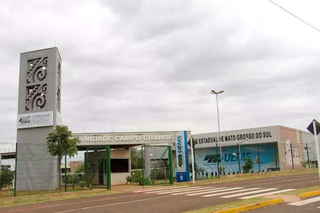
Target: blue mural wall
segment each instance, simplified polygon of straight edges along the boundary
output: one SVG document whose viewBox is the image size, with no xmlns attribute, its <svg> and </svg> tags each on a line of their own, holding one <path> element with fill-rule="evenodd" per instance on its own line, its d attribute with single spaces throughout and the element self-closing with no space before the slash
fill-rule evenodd
<svg viewBox="0 0 320 213">
<path fill-rule="evenodd" d="M 278 153 L 276 143 L 266 143 L 268 144 L 241 145 L 241 164 L 240 162 L 241 168 L 242 173 L 243 171 L 242 165 L 243 166 L 248 158 L 251 158 L 254 163 L 253 172 L 259 172 L 259 167 L 258 152 L 260 157 L 260 171 L 270 171 L 274 170 L 279 169 L 279 162 L 276 166 L 275 157 Z M 217 152 L 216 148 L 204 148 L 200 149 L 195 149 L 195 160 L 198 167 L 203 169 L 209 174 L 217 172 L 217 162 L 219 158 L 219 147 Z M 227 147 L 222 147 L 222 154 L 223 152 L 222 161 L 222 165 L 225 169 L 226 174 L 230 173 L 231 174 L 239 172 L 238 153 L 238 146 L 229 146 Z"/>
</svg>

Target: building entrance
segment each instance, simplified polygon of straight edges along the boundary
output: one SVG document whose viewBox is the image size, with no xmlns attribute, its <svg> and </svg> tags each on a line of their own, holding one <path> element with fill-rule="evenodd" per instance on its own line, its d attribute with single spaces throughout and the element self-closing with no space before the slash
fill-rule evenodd
<svg viewBox="0 0 320 213">
<path fill-rule="evenodd" d="M 125 132 L 113 133 L 74 133 L 72 137 L 78 137 L 82 141 L 78 145 L 78 150 L 86 151 L 85 156 L 85 179 L 88 186 L 107 185 L 108 189 L 113 185 L 126 184 L 129 176 L 133 176 L 138 174 L 143 183 L 139 180 L 142 184 L 172 183 L 174 174 L 182 169 L 175 169 L 173 165 L 182 166 L 187 171 L 188 165 L 187 161 L 188 156 L 187 152 L 188 150 L 187 145 L 181 142 L 181 138 L 190 139 L 190 132 L 184 131 L 164 131 L 162 132 Z M 137 153 L 141 154 L 141 151 L 146 151 L 141 158 L 138 168 L 131 169 L 134 159 L 131 153 Z M 178 158 L 175 149 L 177 143 L 180 151 Z M 184 175 L 189 177 L 189 172 L 185 171 Z M 179 164 L 173 162 L 179 159 Z M 111 153 L 107 153 L 109 148 Z"/>
</svg>

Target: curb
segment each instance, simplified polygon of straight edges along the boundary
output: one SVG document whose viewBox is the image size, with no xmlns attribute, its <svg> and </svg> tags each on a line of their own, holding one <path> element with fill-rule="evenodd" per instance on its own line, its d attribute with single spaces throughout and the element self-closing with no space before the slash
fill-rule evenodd
<svg viewBox="0 0 320 213">
<path fill-rule="evenodd" d="M 261 208 L 268 206 L 284 203 L 282 199 L 273 199 L 273 200 L 261 202 L 247 205 L 233 208 L 225 210 L 223 210 L 215 212 L 213 213 L 233 213 L 244 212 Z"/>
<path fill-rule="evenodd" d="M 300 198 L 303 199 L 310 197 L 311 197 L 315 196 L 320 195 L 320 190 L 316 191 L 308 192 L 300 194 Z"/>
</svg>

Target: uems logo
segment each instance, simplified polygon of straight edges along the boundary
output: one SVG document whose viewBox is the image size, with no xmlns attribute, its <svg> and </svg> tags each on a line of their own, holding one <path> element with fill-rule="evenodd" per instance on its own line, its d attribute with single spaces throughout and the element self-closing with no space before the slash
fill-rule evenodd
<svg viewBox="0 0 320 213">
<path fill-rule="evenodd" d="M 181 136 L 177 136 L 177 149 L 179 154 L 178 155 L 178 163 L 179 167 L 182 167 L 183 165 L 182 146 L 182 141 L 181 143 L 182 138 Z"/>
<path fill-rule="evenodd" d="M 213 163 L 218 162 L 219 159 L 219 155 L 217 154 L 209 154 L 208 156 L 207 154 L 203 160 L 204 161 L 206 161 L 208 163 Z"/>
<path fill-rule="evenodd" d="M 31 122 L 30 120 L 31 116 L 25 116 L 27 117 L 22 117 L 19 119 L 19 123 L 22 124 L 27 124 Z"/>
</svg>

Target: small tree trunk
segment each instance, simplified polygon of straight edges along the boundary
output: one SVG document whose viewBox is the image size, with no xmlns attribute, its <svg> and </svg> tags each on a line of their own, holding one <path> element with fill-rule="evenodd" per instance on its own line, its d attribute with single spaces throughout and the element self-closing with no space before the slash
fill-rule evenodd
<svg viewBox="0 0 320 213">
<path fill-rule="evenodd" d="M 62 158 L 60 157 L 58 157 L 58 165 L 59 179 L 59 189 L 61 193 L 61 162 Z"/>
</svg>

